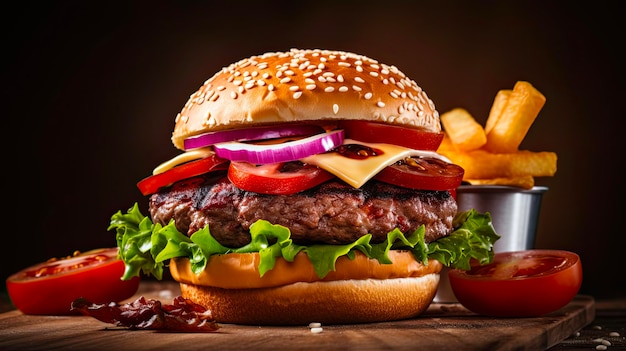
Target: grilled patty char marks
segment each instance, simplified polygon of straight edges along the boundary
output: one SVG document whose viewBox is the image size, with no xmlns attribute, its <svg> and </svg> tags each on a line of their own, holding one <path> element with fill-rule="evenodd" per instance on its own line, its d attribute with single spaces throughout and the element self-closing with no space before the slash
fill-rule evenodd
<svg viewBox="0 0 626 351">
<path fill-rule="evenodd" d="M 385 241 L 387 233 L 397 227 L 404 233 L 411 233 L 424 223 L 426 230 L 426 243 L 451 233 L 452 220 L 457 210 L 456 200 L 447 192 L 411 190 L 376 181 L 370 181 L 358 190 L 338 181 L 331 181 L 309 190 L 293 195 L 266 195 L 240 190 L 224 177 L 216 181 L 215 177 L 201 176 L 180 181 L 169 188 L 151 196 L 149 210 L 153 222 L 165 225 L 173 218 L 178 230 L 189 235 L 209 224 L 212 236 L 224 246 L 236 248 L 250 242 L 249 228 L 257 219 L 264 219 L 274 224 L 279 224 L 290 228 L 292 241 L 301 245 L 317 243 L 338 244 L 348 244 L 368 233 L 372 234 L 372 243 Z"/>
</svg>

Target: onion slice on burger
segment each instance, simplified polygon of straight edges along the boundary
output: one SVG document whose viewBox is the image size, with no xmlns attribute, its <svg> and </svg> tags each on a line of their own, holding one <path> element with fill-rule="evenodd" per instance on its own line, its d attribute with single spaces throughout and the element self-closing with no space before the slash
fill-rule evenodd
<svg viewBox="0 0 626 351">
<path fill-rule="evenodd" d="M 216 153 L 219 157 L 234 161 L 244 161 L 256 164 L 264 164 L 294 161 L 313 155 L 329 151 L 342 144 L 344 139 L 344 133 L 342 129 L 324 133 L 300 139 L 277 144 L 256 144 L 237 142 L 232 142 L 218 143 L 213 146 Z"/>
<path fill-rule="evenodd" d="M 184 140 L 184 149 L 187 150 L 210 146 L 219 143 L 235 141 L 248 141 L 279 138 L 297 136 L 309 135 L 323 133 L 324 129 L 320 126 L 309 124 L 295 124 L 291 125 L 287 124 L 278 126 L 274 125 L 270 126 L 210 132 L 190 137 Z"/>
</svg>

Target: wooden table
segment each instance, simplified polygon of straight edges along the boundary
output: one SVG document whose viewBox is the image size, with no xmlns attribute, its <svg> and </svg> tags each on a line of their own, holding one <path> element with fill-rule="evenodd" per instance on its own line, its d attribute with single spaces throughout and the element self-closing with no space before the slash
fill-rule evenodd
<svg viewBox="0 0 626 351">
<path fill-rule="evenodd" d="M 13 310 L 0 314 L 0 350 L 49 350 L 53 349 L 74 350 L 152 350 L 161 349 L 190 350 L 200 348 L 222 350 L 238 350 L 250 348 L 257 350 L 295 349 L 306 350 L 325 350 L 330 349 L 353 350 L 397 350 L 418 348 L 444 350 L 538 350 L 553 347 L 593 321 L 595 316 L 595 302 L 592 297 L 579 295 L 568 305 L 557 312 L 538 318 L 489 318 L 475 315 L 458 304 L 433 304 L 421 317 L 401 321 L 353 325 L 322 326 L 323 333 L 312 333 L 308 326 L 277 327 L 269 326 L 248 326 L 225 324 L 217 332 L 197 334 L 191 333 L 171 333 L 147 330 L 129 330 L 101 322 L 91 317 L 79 316 L 30 316 Z M 143 282 L 137 295 L 159 299 L 165 303 L 181 293 L 175 282 Z"/>
</svg>

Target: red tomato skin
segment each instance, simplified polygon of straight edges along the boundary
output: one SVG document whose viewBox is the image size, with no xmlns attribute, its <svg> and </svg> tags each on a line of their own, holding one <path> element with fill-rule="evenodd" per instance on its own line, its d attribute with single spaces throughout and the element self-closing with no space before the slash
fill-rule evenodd
<svg viewBox="0 0 626 351">
<path fill-rule="evenodd" d="M 253 165 L 247 162 L 236 162 L 232 161 L 228 170 L 228 178 L 234 185 L 243 190 L 264 194 L 279 195 L 291 195 L 311 188 L 335 177 L 326 171 L 315 166 L 307 165 L 303 165 L 300 169 L 293 172 L 279 172 L 280 164 L 270 164 L 258 166 Z"/>
<path fill-rule="evenodd" d="M 162 188 L 170 186 L 174 183 L 181 180 L 193 177 L 210 172 L 221 170 L 226 170 L 228 167 L 228 161 L 220 158 L 215 155 L 212 155 L 207 157 L 189 162 L 172 168 L 162 173 L 150 176 L 143 179 L 136 184 L 141 193 L 146 196 L 157 192 Z"/>
<path fill-rule="evenodd" d="M 114 257 L 106 261 L 69 271 L 35 278 L 27 277 L 26 273 L 46 266 L 46 263 L 37 264 L 12 275 L 6 280 L 7 291 L 14 306 L 24 314 L 35 315 L 69 315 L 72 302 L 81 296 L 95 303 L 119 302 L 133 296 L 138 289 L 140 278 L 136 277 L 125 281 L 121 280 L 125 267 L 123 261 Z M 117 248 L 106 250 L 108 254 L 117 253 Z"/>
<path fill-rule="evenodd" d="M 485 276 L 473 276 L 462 270 L 450 270 L 448 275 L 451 287 L 458 301 L 469 310 L 482 315 L 497 317 L 536 317 L 554 312 L 567 305 L 577 295 L 582 283 L 582 266 L 579 256 L 571 252 L 559 250 L 528 250 L 520 252 L 526 255 L 540 256 L 553 255 L 565 258 L 566 262 L 563 267 L 548 272 L 527 276 L 502 279 Z M 496 254 L 495 263 L 503 257 L 508 257 L 519 252 L 504 252 Z"/>
<path fill-rule="evenodd" d="M 418 128 L 412 128 L 368 121 L 360 120 L 343 120 L 339 122 L 338 127 L 344 129 L 346 138 L 358 140 L 363 142 L 380 143 L 385 143 L 397 145 L 418 150 L 423 150 L 436 151 L 443 140 L 444 132 L 437 133 Z"/>
<path fill-rule="evenodd" d="M 429 158 L 421 158 L 421 164 L 427 166 L 422 170 L 414 170 L 411 166 L 394 164 L 385 168 L 374 177 L 375 179 L 401 187 L 422 190 L 432 190 L 441 191 L 455 189 L 461 184 L 464 173 L 464 169 L 455 164 L 451 164 L 437 159 Z"/>
</svg>

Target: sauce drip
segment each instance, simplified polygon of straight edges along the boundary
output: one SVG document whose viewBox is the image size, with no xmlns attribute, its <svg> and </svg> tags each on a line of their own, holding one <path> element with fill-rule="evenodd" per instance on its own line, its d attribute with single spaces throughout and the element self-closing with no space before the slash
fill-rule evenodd
<svg viewBox="0 0 626 351">
<path fill-rule="evenodd" d="M 382 150 L 369 147 L 364 145 L 356 144 L 343 144 L 334 149 L 334 151 L 343 156 L 348 158 L 355 159 L 365 159 L 369 157 L 378 156 L 384 153 Z"/>
</svg>

